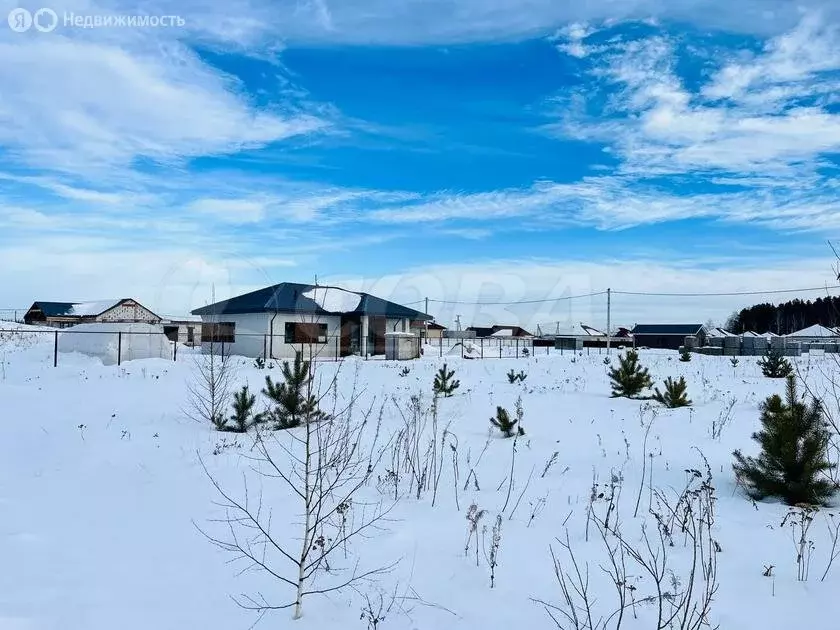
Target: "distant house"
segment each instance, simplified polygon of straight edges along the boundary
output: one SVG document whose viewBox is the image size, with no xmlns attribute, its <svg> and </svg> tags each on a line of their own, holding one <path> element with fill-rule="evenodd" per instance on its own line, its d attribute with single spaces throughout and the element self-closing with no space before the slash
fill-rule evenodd
<svg viewBox="0 0 840 630">
<path fill-rule="evenodd" d="M 197 316 L 163 316 L 162 322 L 164 335 L 171 341 L 190 346 L 194 346 L 200 344 L 200 335 L 202 324 L 201 318 Z"/>
<path fill-rule="evenodd" d="M 426 322 L 422 320 L 415 320 L 410 323 L 410 331 L 428 339 L 438 339 L 443 337 L 443 333 L 448 329 L 444 326 L 435 322 Z"/>
<path fill-rule="evenodd" d="M 384 355 L 386 350 L 386 332 L 410 332 L 410 322 L 432 320 L 431 315 L 361 292 L 350 291 L 337 287 L 317 286 L 287 282 L 275 285 L 191 311 L 202 319 L 201 344 L 213 342 L 227 344 L 226 352 L 249 357 L 291 358 L 301 351 L 306 355 L 330 358 L 358 355 Z"/>
<path fill-rule="evenodd" d="M 487 337 L 498 338 L 530 338 L 534 336 L 531 333 L 518 326 L 495 325 L 491 327 L 484 327 L 470 326 L 465 330 L 473 332 L 477 338 Z"/>
<path fill-rule="evenodd" d="M 36 301 L 24 315 L 24 323 L 34 325 L 49 326 L 63 328 L 83 323 L 103 322 L 108 323 L 140 323 L 157 324 L 161 322 L 161 318 L 135 300 L 129 298 L 121 299 L 87 302 L 58 302 Z"/>
<path fill-rule="evenodd" d="M 643 347 L 669 349 L 676 349 L 684 345 L 685 336 L 697 336 L 699 346 L 705 345 L 706 339 L 705 327 L 701 324 L 637 324 L 632 331 L 636 346 Z"/>
<path fill-rule="evenodd" d="M 737 335 L 719 327 L 716 327 L 706 330 L 706 336 L 709 340 L 715 338 L 715 339 L 731 337 L 736 337 Z"/>
<path fill-rule="evenodd" d="M 837 340 L 838 336 L 837 332 L 831 329 L 818 324 L 815 324 L 801 330 L 785 335 L 786 338 L 790 338 L 794 341 L 824 341 L 829 339 L 833 340 Z"/>
</svg>

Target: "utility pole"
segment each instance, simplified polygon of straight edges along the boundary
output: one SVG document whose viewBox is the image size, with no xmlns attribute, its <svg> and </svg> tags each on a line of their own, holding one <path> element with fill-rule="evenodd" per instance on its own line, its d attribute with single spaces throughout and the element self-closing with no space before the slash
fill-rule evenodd
<svg viewBox="0 0 840 630">
<path fill-rule="evenodd" d="M 611 354 L 610 353 L 611 341 L 611 288 L 607 288 L 607 338 L 606 345 L 607 355 Z"/>
<path fill-rule="evenodd" d="M 425 299 L 425 308 L 424 312 L 427 316 L 428 315 L 429 307 L 429 299 L 427 296 Z M 428 319 L 424 320 L 425 335 L 425 339 L 428 340 Z"/>
<path fill-rule="evenodd" d="M 461 332 L 461 323 L 460 321 L 461 315 L 456 315 L 456 323 L 457 331 Z"/>
</svg>

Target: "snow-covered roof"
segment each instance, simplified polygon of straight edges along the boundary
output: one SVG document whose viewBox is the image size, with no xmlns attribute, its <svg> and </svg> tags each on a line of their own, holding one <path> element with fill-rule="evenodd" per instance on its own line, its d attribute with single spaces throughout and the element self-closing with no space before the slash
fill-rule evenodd
<svg viewBox="0 0 840 630">
<path fill-rule="evenodd" d="M 729 337 L 738 336 L 734 334 L 720 328 L 716 327 L 711 329 L 707 332 L 707 336 L 711 338 Z"/>
<path fill-rule="evenodd" d="M 338 288 L 316 288 L 303 293 L 303 296 L 316 302 L 323 310 L 334 313 L 353 312 L 358 308 L 362 296 L 357 293 Z"/>
<path fill-rule="evenodd" d="M 741 336 L 746 337 L 758 337 L 762 336 L 752 331 L 744 331 Z"/>
<path fill-rule="evenodd" d="M 101 301 L 96 301 L 77 303 L 73 304 L 72 308 L 69 310 L 68 315 L 82 317 L 99 315 L 119 304 L 123 300 L 103 300 Z"/>
<path fill-rule="evenodd" d="M 492 337 L 513 337 L 513 329 L 501 329 L 489 335 Z"/>
<path fill-rule="evenodd" d="M 798 337 L 815 338 L 834 337 L 838 336 L 836 332 L 828 328 L 818 324 L 813 325 L 798 331 L 785 335 L 788 337 Z"/>
</svg>

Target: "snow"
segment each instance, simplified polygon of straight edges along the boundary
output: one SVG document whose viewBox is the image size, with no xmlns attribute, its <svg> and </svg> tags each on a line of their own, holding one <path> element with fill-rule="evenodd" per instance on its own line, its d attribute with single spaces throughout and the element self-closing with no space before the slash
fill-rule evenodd
<svg viewBox="0 0 840 630">
<path fill-rule="evenodd" d="M 322 287 L 303 293 L 304 297 L 311 299 L 317 303 L 324 310 L 331 313 L 343 313 L 352 312 L 358 307 L 361 300 L 361 295 L 357 293 L 337 288 L 324 288 Z"/>
<path fill-rule="evenodd" d="M 107 300 L 103 301 L 94 301 L 74 304 L 68 315 L 73 316 L 78 316 L 82 317 L 87 316 L 96 316 L 110 309 L 119 303 L 119 300 Z"/>
<path fill-rule="evenodd" d="M 490 335 L 492 337 L 512 337 L 513 335 L 513 330 L 511 329 L 501 329 Z"/>
<path fill-rule="evenodd" d="M 335 385 L 342 401 L 352 398 L 354 377 L 359 383 L 357 409 L 375 409 L 382 443 L 402 428 L 410 396 L 422 395 L 428 405 L 433 376 L 445 361 L 462 384 L 452 397 L 439 399 L 439 425 L 457 438 L 458 484 L 453 483 L 452 451 L 447 440 L 435 506 L 429 491 L 419 499 L 407 491 L 381 528 L 351 542 L 348 553 L 369 568 L 399 562 L 394 570 L 350 591 L 304 599 L 304 618 L 293 623 L 287 610 L 269 612 L 257 626 L 327 630 L 367 627 L 360 617 L 365 594 L 407 592 L 416 598 L 388 615 L 380 630 L 555 628 L 536 598 L 560 606 L 562 597 L 554 577 L 549 547 L 572 569 L 556 542 L 568 534 L 582 569 L 587 566 L 599 616 L 609 614 L 616 592 L 601 570 L 610 561 L 597 535 L 585 536 L 592 482 L 620 482 L 619 512 L 624 530 L 637 542 L 642 522 L 655 536 L 656 524 L 647 513 L 650 481 L 669 495 L 686 485 L 688 469 L 704 470 L 700 452 L 708 459 L 717 495 L 714 537 L 720 545 L 718 589 L 709 620 L 724 629 L 831 627 L 840 614 L 840 565 L 820 582 L 830 551 L 827 510 L 818 514 L 809 534 L 814 543 L 810 581 L 799 582 L 790 528 L 780 526 L 788 507 L 770 501 L 753 504 L 737 488 L 731 470 L 732 450 L 757 451 L 749 435 L 758 428 L 758 405 L 769 394 L 782 392 L 783 381 L 763 378 L 755 362 L 744 358 L 734 369 L 727 358 L 697 355 L 683 364 L 672 351 L 640 351 L 641 360 L 658 382 L 668 376 L 686 376 L 692 409 L 658 410 L 644 451 L 644 424 L 653 417 L 645 402 L 610 398 L 605 354 L 565 352 L 519 358 L 464 360 L 427 345 L 422 360 L 410 362 L 362 361 L 318 364 L 320 382 Z M 24 630 L 137 630 L 199 627 L 214 630 L 248 628 L 258 617 L 237 607 L 228 596 L 260 593 L 275 601 L 288 591 L 264 572 L 246 571 L 198 532 L 197 527 L 224 536 L 218 498 L 201 465 L 229 491 L 241 494 L 245 478 L 252 494 L 263 488 L 275 534 L 294 543 L 300 506 L 277 479 L 260 477 L 253 471 L 253 435 L 219 434 L 185 416 L 196 368 L 193 358 L 139 360 L 117 367 L 80 353 L 61 355 L 58 368 L 52 368 L 52 336 L 20 326 L 32 344 L 0 339 L 0 417 L 4 421 L 0 452 L 0 628 Z M 485 510 L 486 539 L 497 514 L 504 513 L 495 588 L 491 590 L 485 558 L 465 557 L 466 509 L 473 503 Z M 499 404 L 511 410 L 521 396 L 526 434 L 515 443 L 489 431 L 489 419 Z M 628 557 L 637 603 L 622 629 L 649 630 L 655 605 L 639 601 L 651 592 L 650 582 Z M 256 369 L 251 360 L 235 358 L 235 382 L 258 392 L 269 372 Z M 819 392 L 835 357 L 791 359 L 820 364 L 805 372 Z M 681 580 L 690 553 L 679 536 L 667 551 Z M 709 432 L 732 400 L 733 419 L 717 440 Z M 382 499 L 375 481 L 360 490 L 358 504 Z M 524 383 L 508 384 L 509 370 L 527 372 Z M 463 485 L 472 466 L 479 482 Z M 510 500 L 506 500 L 512 460 L 514 477 Z M 640 517 L 632 516 L 641 483 Z M 373 475 L 384 478 L 388 456 Z M 593 508 L 603 515 L 605 503 L 599 498 Z M 555 452 L 556 463 L 542 474 Z M 347 567 L 340 553 L 335 565 Z M 772 578 L 761 575 L 772 564 Z"/>
<path fill-rule="evenodd" d="M 118 353 L 121 361 L 128 361 L 155 358 L 170 358 L 173 353 L 172 343 L 163 333 L 162 326 L 138 323 L 92 323 L 77 325 L 61 333 L 59 337 L 59 353 L 79 353 L 100 359 L 104 365 L 113 365 L 118 363 Z"/>
<path fill-rule="evenodd" d="M 738 336 L 720 328 L 713 328 L 707 332 L 707 337 L 712 338 L 731 337 Z"/>
<path fill-rule="evenodd" d="M 813 325 L 785 336 L 790 337 L 817 338 L 837 337 L 836 333 L 830 329 L 818 324 Z"/>
</svg>

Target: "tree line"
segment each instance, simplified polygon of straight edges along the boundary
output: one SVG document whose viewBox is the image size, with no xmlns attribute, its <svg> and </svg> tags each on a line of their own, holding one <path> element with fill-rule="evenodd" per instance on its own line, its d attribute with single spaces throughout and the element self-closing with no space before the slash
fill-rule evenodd
<svg viewBox="0 0 840 630">
<path fill-rule="evenodd" d="M 812 301 L 796 299 L 776 305 L 768 303 L 763 303 L 745 308 L 731 315 L 724 327 L 729 331 L 735 333 L 750 331 L 760 333 L 771 332 L 782 335 L 791 333 L 815 324 L 819 324 L 828 327 L 840 327 L 840 297 L 825 296 Z"/>
</svg>

